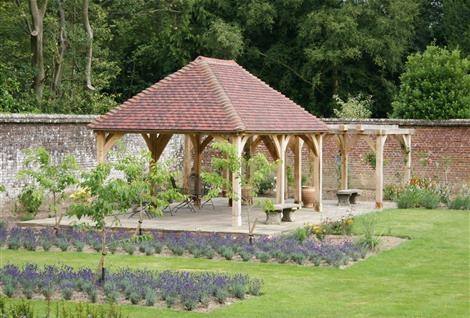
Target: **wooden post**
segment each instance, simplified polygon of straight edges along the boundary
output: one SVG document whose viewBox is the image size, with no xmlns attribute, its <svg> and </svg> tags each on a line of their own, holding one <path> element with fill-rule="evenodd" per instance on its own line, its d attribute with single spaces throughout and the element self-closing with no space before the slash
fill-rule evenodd
<svg viewBox="0 0 470 318">
<path fill-rule="evenodd" d="M 193 166 L 193 170 L 196 177 L 195 180 L 195 186 L 194 184 L 195 193 L 197 194 L 196 198 L 195 203 L 197 207 L 200 207 L 200 203 L 201 204 L 199 195 L 201 191 L 200 187 L 201 183 L 200 181 L 201 159 L 201 135 L 197 134 L 193 136 L 193 146 L 195 154 Z"/>
<path fill-rule="evenodd" d="M 105 135 L 105 133 L 101 131 L 97 131 L 96 134 L 97 162 L 100 163 L 104 163 L 105 159 L 105 154 L 104 150 L 106 138 Z"/>
<path fill-rule="evenodd" d="M 411 159 L 412 161 L 411 152 L 411 134 L 410 134 L 403 136 L 405 144 L 406 150 L 405 157 L 406 155 L 406 166 L 405 170 L 404 179 L 405 185 L 408 185 L 411 179 Z"/>
<path fill-rule="evenodd" d="M 191 139 L 189 135 L 184 135 L 184 139 L 183 160 L 183 188 L 187 194 L 188 192 L 190 187 L 189 186 L 189 177 L 191 173 L 191 164 L 192 160 L 191 145 Z"/>
<path fill-rule="evenodd" d="M 294 176 L 295 188 L 294 199 L 296 203 L 300 203 L 302 200 L 301 194 L 302 182 L 302 152 L 303 140 L 299 137 L 295 137 L 294 147 Z"/>
<path fill-rule="evenodd" d="M 315 198 L 315 203 L 314 207 L 315 211 L 320 212 L 322 211 L 322 146 L 323 136 L 321 134 L 312 136 L 316 150 L 317 154 L 315 157 L 314 166 L 314 176 Z"/>
<path fill-rule="evenodd" d="M 281 204 L 285 204 L 285 198 L 284 193 L 285 195 L 286 173 L 285 175 L 286 167 L 286 150 L 289 139 L 288 136 L 283 135 L 279 136 L 273 136 L 274 143 L 276 147 L 279 154 L 279 158 L 280 162 L 278 166 L 277 172 L 276 185 L 276 203 Z"/>
<path fill-rule="evenodd" d="M 348 189 L 348 164 L 349 158 L 347 136 L 348 135 L 344 134 L 337 137 L 341 138 L 340 139 L 340 143 L 341 163 L 341 186 L 340 184 L 341 189 Z"/>
<path fill-rule="evenodd" d="M 376 138 L 376 167 L 375 171 L 376 177 L 376 203 L 375 207 L 378 209 L 383 209 L 383 184 L 384 178 L 383 173 L 384 151 L 384 145 L 388 135 L 383 135 L 381 131 Z"/>
<path fill-rule="evenodd" d="M 240 168 L 239 171 L 234 172 L 232 175 L 232 190 L 233 192 L 232 197 L 233 197 L 232 204 L 232 227 L 238 227 L 242 225 L 241 211 L 242 205 L 241 180 L 240 176 L 241 172 Z M 235 136 L 232 141 L 234 147 L 235 147 L 237 158 L 241 158 L 242 152 L 243 151 L 242 138 L 241 136 Z"/>
</svg>

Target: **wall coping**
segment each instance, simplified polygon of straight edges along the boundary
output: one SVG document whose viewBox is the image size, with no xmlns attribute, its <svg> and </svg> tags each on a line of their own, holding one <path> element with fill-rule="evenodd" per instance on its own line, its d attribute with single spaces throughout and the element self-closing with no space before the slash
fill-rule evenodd
<svg viewBox="0 0 470 318">
<path fill-rule="evenodd" d="M 0 123 L 3 124 L 88 124 L 98 116 L 96 115 L 52 114 L 0 114 Z M 321 118 L 326 124 L 356 124 L 379 125 L 419 126 L 429 126 L 433 127 L 446 126 L 459 126 L 470 127 L 470 119 L 431 120 L 409 119 L 382 119 L 378 118 L 368 119 L 353 119 Z"/>
<path fill-rule="evenodd" d="M 58 114 L 0 114 L 0 123 L 3 124 L 88 124 L 98 116 L 96 115 L 80 115 Z"/>
<path fill-rule="evenodd" d="M 461 119 L 439 120 L 432 120 L 410 119 L 385 119 L 381 118 L 361 119 L 351 119 L 325 118 L 321 118 L 325 123 L 330 124 L 362 124 L 367 125 L 394 125 L 415 127 L 416 126 L 426 126 L 435 127 L 444 126 L 465 127 L 470 126 L 470 119 Z"/>
</svg>

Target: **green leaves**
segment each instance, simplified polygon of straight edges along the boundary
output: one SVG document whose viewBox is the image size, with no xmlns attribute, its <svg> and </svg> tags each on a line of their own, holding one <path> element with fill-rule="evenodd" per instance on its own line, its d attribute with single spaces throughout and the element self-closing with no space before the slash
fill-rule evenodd
<svg viewBox="0 0 470 318">
<path fill-rule="evenodd" d="M 427 47 L 426 52 L 409 55 L 406 65 L 406 71 L 400 76 L 401 82 L 400 91 L 393 104 L 393 116 L 399 118 L 436 119 L 470 118 L 470 59 L 460 56 L 460 52 L 457 49 L 452 51 L 431 45 Z"/>
</svg>

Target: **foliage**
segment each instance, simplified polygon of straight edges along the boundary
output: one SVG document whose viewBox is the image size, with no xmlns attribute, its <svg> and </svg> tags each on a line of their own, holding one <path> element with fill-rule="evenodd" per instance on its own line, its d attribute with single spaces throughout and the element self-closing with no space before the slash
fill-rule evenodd
<svg viewBox="0 0 470 318">
<path fill-rule="evenodd" d="M 360 94 L 354 97 L 350 96 L 349 95 L 346 101 L 342 100 L 337 94 L 333 96 L 334 101 L 339 105 L 339 109 L 334 109 L 334 115 L 339 118 L 350 119 L 359 119 L 370 118 L 372 114 L 371 110 L 372 108 L 372 96 L 364 96 Z"/>
<path fill-rule="evenodd" d="M 384 200 L 387 200 L 396 201 L 398 197 L 401 193 L 403 191 L 403 187 L 399 185 L 393 184 L 388 184 L 384 186 L 383 195 L 384 193 Z"/>
<path fill-rule="evenodd" d="M 346 215 L 337 220 L 326 219 L 320 224 L 306 225 L 306 229 L 308 230 L 309 234 L 315 237 L 320 240 L 324 239 L 325 235 L 351 235 L 352 231 L 352 227 L 354 222 L 353 215 Z"/>
<path fill-rule="evenodd" d="M 376 156 L 375 152 L 370 151 L 366 153 L 364 157 L 364 160 L 370 168 L 375 169 L 376 167 Z"/>
<path fill-rule="evenodd" d="M 18 198 L 19 201 L 25 212 L 32 218 L 36 215 L 43 201 L 43 192 L 35 187 L 31 185 L 26 185 L 23 189 Z"/>
<path fill-rule="evenodd" d="M 273 201 L 269 199 L 266 199 L 262 201 L 262 205 L 263 211 L 267 214 L 273 213 L 277 213 L 279 212 L 275 210 L 275 207 Z"/>
<path fill-rule="evenodd" d="M 459 192 L 452 200 L 449 200 L 448 206 L 450 209 L 463 210 L 470 210 L 470 189 L 468 186 L 464 186 Z"/>
<path fill-rule="evenodd" d="M 343 262 L 354 261 L 361 257 L 361 247 L 347 239 L 336 243 L 325 241 L 321 242 L 311 237 L 313 226 L 308 226 L 298 230 L 293 234 L 276 237 L 258 237 L 252 244 L 242 237 L 221 234 L 169 233 L 162 237 L 157 231 L 146 234 L 145 240 L 138 240 L 127 231 L 112 231 L 107 236 L 106 245 L 108 249 L 113 249 L 113 254 L 121 253 L 145 255 L 149 256 L 166 252 L 171 253 L 176 256 L 181 256 L 187 253 L 196 258 L 204 257 L 210 259 L 215 256 L 229 260 L 240 258 L 245 261 L 253 260 L 253 255 L 262 262 L 273 260 L 284 264 L 290 259 L 295 262 L 322 264 L 333 264 L 338 258 Z M 63 252 L 74 250 L 78 252 L 83 251 L 84 246 L 91 247 L 99 251 L 102 247 L 102 232 L 79 229 L 65 229 L 56 236 L 50 229 L 34 230 L 30 228 L 13 227 L 9 229 L 0 228 L 0 238 L 4 237 L 0 244 L 6 244 L 9 249 L 17 250 L 22 247 L 35 246 L 29 250 L 37 250 L 37 246 L 42 246 L 46 244 L 60 248 Z M 352 225 L 352 220 L 345 217 L 342 224 L 331 225 L 327 234 L 342 234 L 349 233 Z M 294 259 L 290 258 L 295 253 Z"/>
<path fill-rule="evenodd" d="M 159 216 L 163 214 L 163 210 L 171 203 L 175 201 L 182 201 L 185 197 L 177 188 L 173 187 L 172 182 L 176 175 L 164 164 L 153 163 L 149 165 L 151 161 L 151 155 L 148 151 L 137 155 L 129 155 L 119 159 L 115 166 L 116 170 L 122 172 L 124 177 L 127 182 L 127 203 L 132 206 L 138 206 L 140 210 L 138 232 L 140 235 L 140 226 L 143 220 L 143 216 L 144 210 L 155 216 Z"/>
<path fill-rule="evenodd" d="M 68 155 L 64 157 L 57 163 L 53 162 L 50 153 L 43 147 L 25 150 L 26 158 L 24 162 L 26 168 L 21 170 L 18 175 L 20 178 L 24 178 L 31 182 L 41 190 L 52 196 L 49 210 L 55 216 L 55 227 L 57 230 L 63 215 L 60 205 L 65 198 L 68 190 L 78 182 L 77 175 L 78 164 L 72 155 Z"/>
<path fill-rule="evenodd" d="M 270 174 L 263 180 L 259 183 L 258 191 L 257 195 L 259 196 L 260 195 L 267 194 L 270 190 L 274 189 L 275 185 L 275 179 L 273 174 Z"/>
<path fill-rule="evenodd" d="M 401 82 L 400 91 L 396 99 L 393 104 L 393 116 L 400 118 L 435 119 L 470 118 L 470 61 L 467 57 L 462 57 L 459 50 L 449 50 L 432 45 L 429 45 L 423 53 L 418 53 L 410 55 L 405 66 L 406 70 L 400 77 Z"/>
<path fill-rule="evenodd" d="M 133 305 L 141 304 L 144 300 L 147 305 L 156 303 L 157 293 L 163 300 L 171 296 L 176 296 L 179 302 L 184 305 L 187 310 L 192 310 L 201 305 L 201 300 L 205 297 L 212 297 L 218 289 L 229 291 L 231 297 L 243 298 L 246 293 L 252 291 L 259 294 L 260 287 L 248 288 L 253 284 L 258 287 L 262 282 L 242 274 L 228 274 L 205 272 L 190 272 L 164 271 L 160 272 L 145 270 L 134 271 L 129 269 L 123 269 L 109 273 L 105 287 L 99 285 L 91 269 L 83 268 L 76 270 L 67 266 L 47 266 L 42 269 L 36 265 L 30 263 L 20 267 L 13 265 L 6 265 L 0 268 L 0 281 L 1 285 L 12 284 L 15 288 L 15 296 L 18 296 L 26 290 L 32 290 L 35 295 L 48 293 L 68 289 L 72 291 L 72 295 L 60 293 L 64 299 L 69 296 L 73 297 L 74 292 L 84 291 L 94 303 L 99 293 L 110 295 L 116 294 L 130 300 Z"/>
<path fill-rule="evenodd" d="M 368 249 L 372 250 L 376 250 L 380 243 L 380 237 L 379 239 L 380 234 L 378 234 L 376 229 L 377 225 L 377 220 L 376 216 L 372 215 L 368 215 L 361 218 L 360 223 L 362 228 L 363 236 L 359 239 L 358 243 L 362 246 Z"/>
<path fill-rule="evenodd" d="M 434 209 L 438 207 L 440 202 L 441 202 L 441 198 L 438 193 L 437 193 L 430 188 L 422 188 L 414 184 L 408 186 L 398 195 L 396 200 L 398 208 L 413 208 L 424 207 L 430 209 Z"/>
</svg>

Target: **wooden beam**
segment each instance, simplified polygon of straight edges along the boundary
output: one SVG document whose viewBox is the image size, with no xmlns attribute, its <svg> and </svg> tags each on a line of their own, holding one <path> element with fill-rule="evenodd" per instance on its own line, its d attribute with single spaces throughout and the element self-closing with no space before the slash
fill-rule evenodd
<svg viewBox="0 0 470 318">
<path fill-rule="evenodd" d="M 274 160 L 278 160 L 279 158 L 279 154 L 272 140 L 269 136 L 261 136 L 262 140 L 268 151 L 273 159 Z"/>
<path fill-rule="evenodd" d="M 376 209 L 383 209 L 383 180 L 384 178 L 383 173 L 384 151 L 384 145 L 388 135 L 380 135 L 376 137 L 376 167 L 375 171 L 376 175 Z"/>
<path fill-rule="evenodd" d="M 317 150 L 312 139 L 309 135 L 299 135 L 299 136 L 305 143 L 313 153 L 316 157 L 317 155 L 318 157 Z"/>
<path fill-rule="evenodd" d="M 104 150 L 105 156 L 109 151 L 124 135 L 124 133 L 109 133 L 106 139 L 104 147 Z"/>
<path fill-rule="evenodd" d="M 199 151 L 202 153 L 206 147 L 207 147 L 209 143 L 213 141 L 214 137 L 210 135 L 206 137 L 202 142 L 200 146 Z"/>
<path fill-rule="evenodd" d="M 348 176 L 349 154 L 348 139 L 345 133 L 341 135 L 337 135 L 337 136 L 339 143 L 341 158 L 341 177 L 340 188 L 343 189 L 348 189 Z"/>
<path fill-rule="evenodd" d="M 393 135 L 393 136 L 397 141 L 400 145 L 402 151 L 404 155 L 405 169 L 403 179 L 403 181 L 405 185 L 409 184 L 409 183 L 411 179 L 411 135 Z"/>
</svg>

